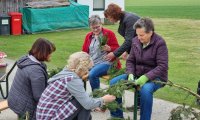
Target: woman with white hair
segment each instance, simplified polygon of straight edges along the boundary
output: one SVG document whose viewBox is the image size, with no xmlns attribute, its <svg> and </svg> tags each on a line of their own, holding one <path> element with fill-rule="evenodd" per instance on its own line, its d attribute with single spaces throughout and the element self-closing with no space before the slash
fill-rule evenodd
<svg viewBox="0 0 200 120">
<path fill-rule="evenodd" d="M 90 110 L 93 109 L 103 106 L 106 103 L 111 102 L 115 100 L 115 96 L 110 95 L 106 95 L 100 98 L 91 98 L 86 92 L 83 84 L 82 77 L 88 74 L 88 70 L 93 66 L 93 63 L 88 54 L 84 52 L 76 52 L 70 56 L 68 60 L 68 64 L 62 71 L 55 75 L 51 78 L 48 81 L 49 84 L 45 90 L 42 94 L 38 104 L 37 109 L 36 116 L 37 120 L 48 120 L 52 119 L 65 120 L 70 120 L 74 119 L 79 120 L 89 120 L 91 119 Z"/>
<path fill-rule="evenodd" d="M 113 63 L 113 60 L 115 59 L 110 60 L 106 60 L 105 57 L 108 53 L 113 51 L 117 49 L 119 46 L 118 42 L 115 35 L 111 30 L 104 28 L 103 28 L 100 17 L 97 15 L 92 15 L 89 19 L 89 24 L 91 31 L 86 35 L 85 40 L 82 47 L 82 51 L 87 52 L 91 57 L 94 63 L 94 65 L 92 69 L 90 70 L 89 75 L 89 80 L 92 90 L 101 88 L 100 87 L 100 82 L 99 77 L 106 75 L 110 67 Z M 120 69 L 121 68 L 121 64 L 118 59 L 116 69 Z"/>
</svg>

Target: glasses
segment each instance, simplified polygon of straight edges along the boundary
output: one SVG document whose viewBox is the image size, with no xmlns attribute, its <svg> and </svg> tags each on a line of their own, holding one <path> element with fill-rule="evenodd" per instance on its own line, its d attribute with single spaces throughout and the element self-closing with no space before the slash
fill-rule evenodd
<svg viewBox="0 0 200 120">
<path fill-rule="evenodd" d="M 101 25 L 97 25 L 99 26 L 91 26 L 91 29 L 95 30 L 100 29 Z"/>
</svg>

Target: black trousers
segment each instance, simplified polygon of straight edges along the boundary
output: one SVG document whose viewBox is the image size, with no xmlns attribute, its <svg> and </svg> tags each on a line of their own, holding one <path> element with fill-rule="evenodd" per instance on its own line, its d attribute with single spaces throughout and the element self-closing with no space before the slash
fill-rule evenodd
<svg viewBox="0 0 200 120">
<path fill-rule="evenodd" d="M 71 100 L 72 104 L 75 105 L 78 110 L 75 111 L 74 114 L 73 114 L 65 120 L 92 120 L 91 114 L 91 110 L 87 110 L 81 106 L 81 105 L 75 98 Z"/>
</svg>

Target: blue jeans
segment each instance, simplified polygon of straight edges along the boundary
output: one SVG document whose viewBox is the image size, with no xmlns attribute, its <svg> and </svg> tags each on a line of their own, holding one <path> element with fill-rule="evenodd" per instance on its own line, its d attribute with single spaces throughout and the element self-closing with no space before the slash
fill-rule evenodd
<svg viewBox="0 0 200 120">
<path fill-rule="evenodd" d="M 90 84 L 93 92 L 94 89 L 99 89 L 100 87 L 100 82 L 99 77 L 100 77 L 107 74 L 107 72 L 111 65 L 107 64 L 98 64 L 94 66 L 89 72 L 89 78 L 88 76 Z"/>
<path fill-rule="evenodd" d="M 140 116 L 140 120 L 150 120 L 151 118 L 152 109 L 153 101 L 153 93 L 157 90 L 163 86 L 161 84 L 157 84 L 153 82 L 149 81 L 148 82 L 144 84 L 141 88 L 139 92 L 140 94 L 140 109 L 141 107 Z M 119 81 L 123 79 L 125 79 L 126 80 L 128 76 L 127 74 L 123 74 L 114 78 L 110 81 L 110 85 L 116 84 Z M 118 109 L 118 110 L 113 112 L 112 110 L 111 112 L 111 116 L 114 117 L 118 117 L 123 118 L 123 111 Z M 122 98 L 119 98 L 116 100 L 118 103 L 122 103 Z M 159 79 L 158 79 L 156 80 L 161 80 Z"/>
</svg>

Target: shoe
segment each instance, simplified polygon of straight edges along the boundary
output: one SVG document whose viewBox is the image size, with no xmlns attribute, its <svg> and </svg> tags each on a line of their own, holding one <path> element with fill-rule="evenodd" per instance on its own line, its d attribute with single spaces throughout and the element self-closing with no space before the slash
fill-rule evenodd
<svg viewBox="0 0 200 120">
<path fill-rule="evenodd" d="M 126 110 L 130 112 L 134 112 L 134 105 L 133 105 L 129 107 L 126 107 Z M 140 110 L 140 106 L 137 106 L 137 111 L 139 111 Z"/>
<path fill-rule="evenodd" d="M 106 120 L 126 120 L 123 118 L 111 117 Z"/>
</svg>

